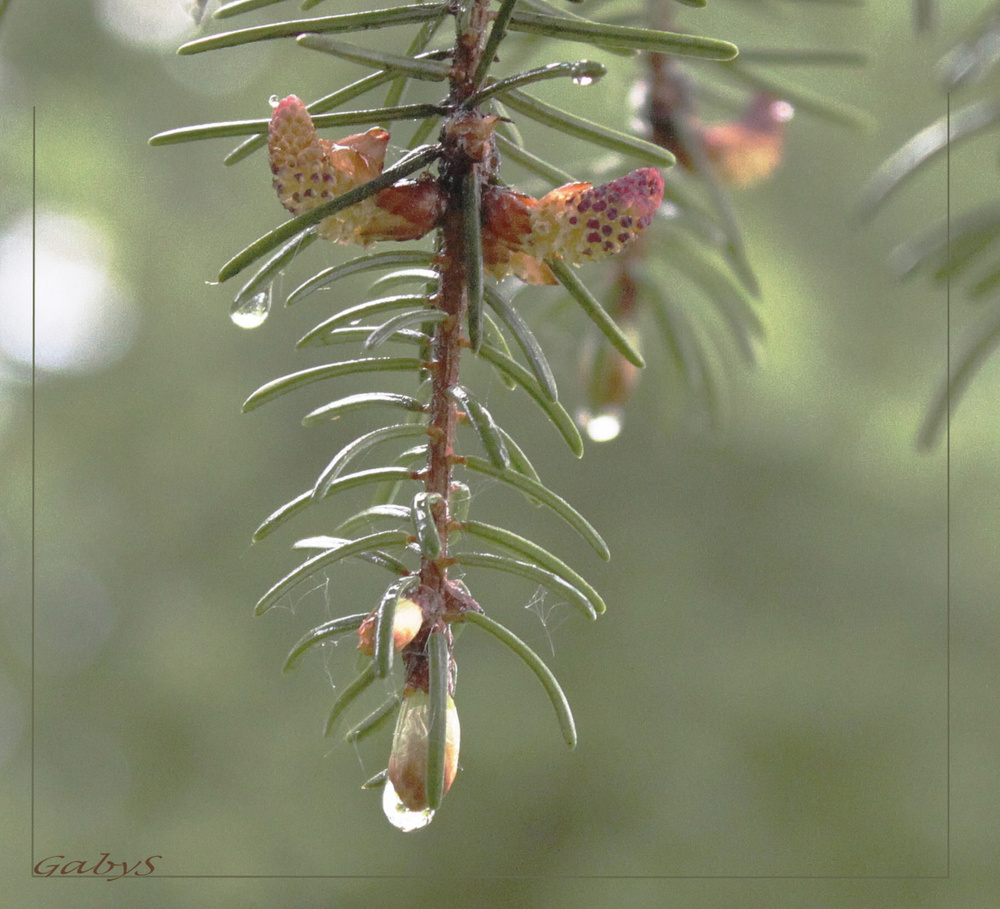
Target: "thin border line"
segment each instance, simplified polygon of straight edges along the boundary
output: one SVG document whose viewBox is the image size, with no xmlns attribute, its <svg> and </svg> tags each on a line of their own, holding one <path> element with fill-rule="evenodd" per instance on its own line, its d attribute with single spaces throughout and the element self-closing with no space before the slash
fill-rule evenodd
<svg viewBox="0 0 1000 909">
<path fill-rule="evenodd" d="M 122 881 L 179 879 L 252 880 L 298 880 L 302 879 L 325 880 L 455 880 L 459 881 L 494 880 L 524 881 L 531 880 L 795 880 L 799 881 L 828 880 L 855 881 L 860 880 L 887 881 L 891 880 L 904 881 L 920 880 L 933 881 L 948 880 L 944 875 L 880 875 L 863 877 L 835 875 L 629 875 L 522 874 L 459 875 L 407 874 L 394 875 L 386 874 L 350 874 L 332 875 L 316 874 L 282 875 L 278 874 L 216 875 L 208 874 L 196 875 L 148 873 L 115 878 L 114 882 Z M 72 880 L 104 882 L 109 875 L 98 875 L 88 872 L 84 874 L 74 873 Z M 48 877 L 36 873 L 35 878 Z"/>
<path fill-rule="evenodd" d="M 950 231 L 951 225 L 950 96 L 950 90 L 946 95 L 946 289 L 946 398 L 946 547 L 946 874 L 950 879 L 951 839 L 951 631 L 951 534 L 950 515 L 951 447 L 950 430 L 951 408 L 951 339 L 950 335 L 951 317 Z"/>
<path fill-rule="evenodd" d="M 35 836 L 35 679 L 35 550 L 36 486 L 36 185 L 36 163 L 37 159 L 36 140 L 36 107 L 32 106 L 32 185 L 31 190 L 32 206 L 31 229 L 32 240 L 31 263 L 31 346 L 32 354 L 31 377 L 31 482 L 30 499 L 31 503 L 30 546 L 31 571 L 30 586 L 30 650 L 31 656 L 30 679 L 30 781 L 31 788 L 30 809 L 31 870 L 34 874 Z"/>
<path fill-rule="evenodd" d="M 668 874 L 635 875 L 621 874 L 597 875 L 554 874 L 522 875 L 428 875 L 302 874 L 148 874 L 142 878 L 186 880 L 590 880 L 661 880 L 836 881 L 937 881 L 950 879 L 951 843 L 951 549 L 950 505 L 951 456 L 950 433 L 951 403 L 951 285 L 950 262 L 951 194 L 950 92 L 946 92 L 946 292 L 946 352 L 947 410 L 945 430 L 946 446 L 946 707 L 946 867 L 943 875 L 712 875 Z M 35 872 L 35 532 L 35 477 L 36 305 L 35 287 L 36 191 L 36 107 L 32 106 L 32 244 L 31 267 L 32 294 L 31 489 L 31 573 L 30 590 L 31 612 L 30 750 L 31 810 L 31 878 L 49 877 Z M 105 876 L 73 876 L 75 880 L 104 881 Z"/>
</svg>

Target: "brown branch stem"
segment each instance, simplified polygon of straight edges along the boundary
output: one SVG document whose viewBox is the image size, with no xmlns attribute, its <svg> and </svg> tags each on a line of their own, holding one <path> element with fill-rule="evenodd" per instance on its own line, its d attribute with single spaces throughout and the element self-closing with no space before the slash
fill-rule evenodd
<svg viewBox="0 0 1000 909">
<path fill-rule="evenodd" d="M 468 305 L 468 283 L 462 191 L 463 182 L 473 168 L 481 178 L 487 178 L 493 167 L 491 127 L 477 110 L 457 111 L 458 106 L 475 92 L 474 76 L 478 68 L 492 15 L 489 0 L 456 0 L 453 9 L 457 26 L 454 60 L 450 75 L 449 107 L 456 110 L 443 127 L 439 179 L 446 206 L 439 229 L 435 265 L 440 277 L 434 304 L 449 317 L 437 324 L 432 344 L 432 389 L 429 404 L 429 439 L 425 489 L 443 497 L 432 510 L 442 544 L 440 555 L 435 559 L 424 558 L 420 567 L 421 583 L 440 617 L 448 600 L 447 585 L 449 518 L 452 471 L 456 458 L 454 443 L 459 414 L 449 390 L 459 382 L 461 355 L 468 343 L 463 333 Z"/>
</svg>

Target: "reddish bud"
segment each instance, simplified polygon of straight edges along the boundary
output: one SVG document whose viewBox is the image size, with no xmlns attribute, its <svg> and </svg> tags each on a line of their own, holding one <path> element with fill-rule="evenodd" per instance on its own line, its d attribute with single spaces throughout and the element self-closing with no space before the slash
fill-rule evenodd
<svg viewBox="0 0 1000 909">
<path fill-rule="evenodd" d="M 703 139 L 707 155 L 715 165 L 722 179 L 738 187 L 749 187 L 769 177 L 781 161 L 784 141 L 784 123 L 794 114 L 791 105 L 762 93 L 755 96 L 746 112 L 738 122 L 713 125 L 703 129 Z"/>
<path fill-rule="evenodd" d="M 387 791 L 385 805 L 387 816 L 390 809 L 396 810 L 396 800 L 409 812 L 422 812 L 428 808 L 426 782 L 427 778 L 428 738 L 430 722 L 430 703 L 428 693 L 419 689 L 405 691 L 396 726 L 388 766 L 388 782 L 394 795 Z M 444 793 L 447 793 L 457 773 L 460 741 L 459 715 L 450 694 L 447 700 Z"/>
<path fill-rule="evenodd" d="M 454 114 L 447 123 L 445 139 L 455 147 L 471 161 L 482 162 L 487 156 L 494 131 L 500 117 L 493 115 L 482 116 L 474 111 Z"/>
<path fill-rule="evenodd" d="M 274 187 L 284 207 L 294 215 L 303 214 L 382 174 L 389 135 L 385 130 L 377 128 L 333 142 L 318 137 L 312 120 L 303 102 L 293 94 L 279 102 L 274 110 L 269 129 L 269 155 Z M 422 237 L 435 226 L 441 204 L 437 185 L 429 181 L 415 181 L 393 186 L 321 221 L 317 230 L 321 237 L 339 243 L 366 243 L 381 239 L 406 240 Z"/>
<path fill-rule="evenodd" d="M 419 239 L 435 228 L 443 210 L 443 199 L 437 182 L 430 178 L 413 181 L 400 182 L 379 192 L 375 197 L 376 212 L 368 223 L 359 227 L 359 235 L 364 241 L 385 240 L 401 241 Z"/>
<path fill-rule="evenodd" d="M 393 628 L 393 645 L 396 652 L 400 651 L 410 643 L 420 630 L 423 622 L 423 613 L 420 607 L 414 600 L 404 597 L 398 600 L 394 613 Z M 359 639 L 358 650 L 368 656 L 374 656 L 374 639 L 377 613 L 373 612 L 364 621 L 358 630 Z"/>
<path fill-rule="evenodd" d="M 662 178 L 656 168 L 642 168 L 609 183 L 594 187 L 586 183 L 568 184 L 545 194 L 532 211 L 532 230 L 526 246 L 539 258 L 557 256 L 576 264 L 617 254 L 651 223 L 662 201 L 664 185 Z"/>
<path fill-rule="evenodd" d="M 512 275 L 529 284 L 553 285 L 557 283 L 550 269 L 536 257 L 524 251 L 525 242 L 532 229 L 531 210 L 539 201 L 531 197 L 505 188 L 485 185 L 482 193 L 483 226 L 482 235 L 484 268 L 487 273 L 498 279 Z"/>
<path fill-rule="evenodd" d="M 553 284 L 554 278 L 543 260 L 552 257 L 565 259 L 573 264 L 614 255 L 632 242 L 651 222 L 663 199 L 663 179 L 655 168 L 643 168 L 606 184 L 595 187 L 588 183 L 571 183 L 553 190 L 539 200 L 493 186 L 484 195 L 484 262 L 489 273 L 498 278 L 514 275 L 529 284 Z"/>
</svg>

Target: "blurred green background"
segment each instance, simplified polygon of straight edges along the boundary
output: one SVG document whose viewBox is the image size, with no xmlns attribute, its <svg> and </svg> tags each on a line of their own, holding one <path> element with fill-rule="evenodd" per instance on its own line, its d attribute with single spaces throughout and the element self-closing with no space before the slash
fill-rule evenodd
<svg viewBox="0 0 1000 909">
<path fill-rule="evenodd" d="M 603 565 L 557 522 L 488 483 L 477 489 L 477 516 L 525 531 L 578 567 L 604 595 L 610 609 L 596 624 L 520 581 L 470 572 L 468 582 L 485 607 L 549 659 L 574 707 L 581 745 L 567 753 L 542 690 L 522 664 L 474 628 L 457 643 L 463 769 L 431 827 L 405 836 L 385 822 L 378 797 L 358 787 L 385 764 L 389 734 L 358 749 L 320 737 L 333 689 L 350 681 L 356 661 L 347 642 L 283 677 L 279 668 L 293 641 L 324 618 L 374 607 L 382 578 L 364 566 L 341 566 L 288 607 L 254 620 L 252 603 L 296 561 L 289 543 L 347 513 L 342 502 L 251 548 L 249 534 L 273 509 L 302 491 L 366 417 L 306 430 L 301 415 L 354 385 L 311 389 L 244 416 L 239 404 L 264 381 L 329 357 L 291 350 L 299 335 L 364 285 L 280 311 L 251 333 L 228 320 L 233 288 L 209 286 L 222 262 L 282 219 L 263 156 L 224 168 L 231 140 L 150 149 L 147 137 L 175 125 L 267 116 L 270 94 L 318 97 L 361 72 L 282 42 L 181 59 L 172 49 L 194 31 L 179 2 L 104 0 L 13 1 L 0 26 L 0 457 L 0 655 L 0 766 L 3 770 L 2 866 L 9 906 L 457 906 L 900 907 L 995 907 L 1000 884 L 997 868 L 997 564 L 998 426 L 994 401 L 1000 363 L 990 363 L 955 416 L 948 452 L 916 453 L 913 440 L 932 390 L 945 372 L 947 326 L 944 288 L 895 283 L 886 260 L 895 243 L 945 214 L 944 167 L 925 173 L 869 227 L 857 224 L 859 186 L 891 149 L 946 109 L 931 64 L 982 3 L 948 3 L 935 36 L 914 36 L 909 2 L 840 5 L 714 2 L 679 14 L 682 29 L 757 45 L 858 47 L 872 54 L 866 69 L 789 71 L 795 82 L 870 111 L 878 129 L 855 133 L 800 114 L 789 125 L 786 162 L 771 183 L 737 197 L 764 292 L 760 312 L 768 332 L 757 369 L 729 371 L 724 422 L 715 431 L 675 404 L 654 335 L 646 346 L 649 365 L 620 438 L 573 460 L 552 429 L 494 382 L 487 396 L 554 488 L 583 510 L 606 537 L 614 557 Z M 612 58 L 615 71 L 590 90 L 550 84 L 538 94 L 623 127 L 634 62 Z M 551 300 L 535 292 L 527 314 L 550 349 L 569 403 L 582 320 Z M 155 855 L 156 879 L 29 879 L 32 862 L 54 855 L 94 863 L 103 854 L 132 863 Z M 953 205 L 995 192 L 995 148 L 979 145 L 952 161 Z M 32 113 L 36 119 L 37 382 L 30 375 Z M 353 251 L 314 247 L 283 277 L 279 290 Z M 31 578 L 34 582 L 34 719 L 31 723 Z M 969 309 L 953 300 L 953 331 L 958 338 Z M 564 45 L 542 60 L 595 56 Z"/>
</svg>

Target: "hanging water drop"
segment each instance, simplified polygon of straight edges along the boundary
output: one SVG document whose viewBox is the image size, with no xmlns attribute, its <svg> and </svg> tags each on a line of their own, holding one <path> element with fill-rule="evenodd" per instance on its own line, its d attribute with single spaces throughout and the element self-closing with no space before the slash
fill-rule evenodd
<svg viewBox="0 0 1000 909">
<path fill-rule="evenodd" d="M 574 84 L 582 86 L 590 86 L 600 79 L 607 71 L 606 67 L 599 63 L 584 60 L 578 63 L 573 66 L 571 72 L 571 79 Z"/>
<path fill-rule="evenodd" d="M 239 297 L 234 302 L 230 311 L 230 317 L 234 324 L 245 329 L 252 329 L 261 325 L 266 319 L 270 311 L 271 299 L 271 287 L 259 292 L 246 299 Z"/>
<path fill-rule="evenodd" d="M 410 832 L 426 826 L 431 822 L 435 813 L 433 809 L 413 810 L 407 809 L 398 796 L 388 777 L 383 786 L 383 810 L 390 823 L 398 829 L 404 832 Z"/>
<path fill-rule="evenodd" d="M 272 94 L 269 99 L 269 105 L 273 108 L 277 108 L 281 100 L 277 94 Z"/>
<path fill-rule="evenodd" d="M 578 415 L 578 421 L 590 440 L 596 442 L 606 442 L 611 441 L 619 435 L 623 427 L 623 417 L 620 408 L 612 408 L 595 414 L 583 409 Z"/>
<path fill-rule="evenodd" d="M 793 118 L 795 111 L 793 105 L 786 101 L 780 100 L 773 103 L 771 107 L 771 116 L 777 122 L 787 122 Z"/>
</svg>

